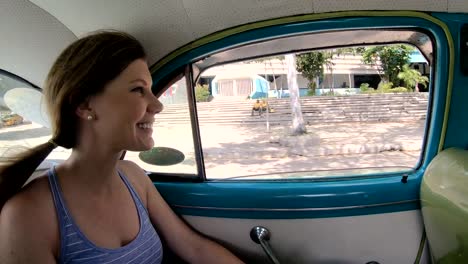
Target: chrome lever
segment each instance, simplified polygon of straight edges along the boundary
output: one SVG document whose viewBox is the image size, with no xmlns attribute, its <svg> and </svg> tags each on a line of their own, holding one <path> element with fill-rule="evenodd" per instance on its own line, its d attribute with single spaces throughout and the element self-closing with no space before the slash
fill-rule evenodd
<svg viewBox="0 0 468 264">
<path fill-rule="evenodd" d="M 255 226 L 250 232 L 250 236 L 252 240 L 256 243 L 261 245 L 262 248 L 270 260 L 272 264 L 280 264 L 280 263 L 277 258 L 276 258 L 268 241 L 270 240 L 270 234 L 269 230 L 265 228 L 260 226 Z"/>
</svg>

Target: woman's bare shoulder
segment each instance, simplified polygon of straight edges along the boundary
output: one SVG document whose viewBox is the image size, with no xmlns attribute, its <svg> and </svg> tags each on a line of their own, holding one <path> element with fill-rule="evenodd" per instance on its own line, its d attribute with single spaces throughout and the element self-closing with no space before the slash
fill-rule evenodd
<svg viewBox="0 0 468 264">
<path fill-rule="evenodd" d="M 41 176 L 28 183 L 21 191 L 8 200 L 2 209 L 0 216 L 1 216 L 2 220 L 9 219 L 13 221 L 13 223 L 33 229 L 38 229 L 37 232 L 46 232 L 48 228 L 46 227 L 57 225 L 56 215 L 52 195 L 50 191 L 48 179 L 46 176 Z"/>
<path fill-rule="evenodd" d="M 147 204 L 147 189 L 149 186 L 150 181 L 144 170 L 135 163 L 131 161 L 125 160 L 120 160 L 118 164 L 118 168 L 123 172 L 136 190 L 146 206 Z"/>
<path fill-rule="evenodd" d="M 117 163 L 119 170 L 120 170 L 126 175 L 128 179 L 132 181 L 137 181 L 138 185 L 145 184 L 146 184 L 147 178 L 146 180 L 147 176 L 145 172 L 140 166 L 135 163 L 131 161 L 125 160 L 119 160 L 118 165 Z"/>
<path fill-rule="evenodd" d="M 47 177 L 42 176 L 32 181 L 19 192 L 10 199 L 7 202 L 3 207 L 0 214 L 0 231 L 4 239 L 11 243 L 21 247 L 35 247 L 30 250 L 38 249 L 45 250 L 55 254 L 59 237 L 58 224 L 52 196 L 49 187 Z"/>
</svg>

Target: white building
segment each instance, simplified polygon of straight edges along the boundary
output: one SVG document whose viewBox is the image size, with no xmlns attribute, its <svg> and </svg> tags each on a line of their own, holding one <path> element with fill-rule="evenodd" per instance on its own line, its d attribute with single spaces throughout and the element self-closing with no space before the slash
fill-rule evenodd
<svg viewBox="0 0 468 264">
<path fill-rule="evenodd" d="M 213 96 L 248 96 L 254 93 L 256 88 L 256 81 L 254 76 L 258 76 L 268 80 L 269 90 L 270 96 L 275 96 L 275 91 L 285 90 L 287 95 L 287 70 L 285 61 L 277 59 L 260 61 L 240 62 L 228 64 L 211 68 L 202 73 L 201 78 L 201 84 L 210 84 Z M 345 88 L 349 91 L 352 90 L 358 90 L 362 83 L 369 83 L 370 87 L 377 87 L 380 79 L 377 67 L 363 63 L 361 55 L 343 54 L 341 55 L 334 55 L 331 61 L 331 67 L 324 67 L 324 78 L 320 82 L 318 88 L 328 90 L 328 89 Z M 424 75 L 429 75 L 429 67 L 423 56 L 418 52 L 411 55 L 411 67 L 417 69 Z M 297 77 L 298 85 L 301 91 L 301 96 L 306 94 L 309 81 L 298 72 Z"/>
</svg>

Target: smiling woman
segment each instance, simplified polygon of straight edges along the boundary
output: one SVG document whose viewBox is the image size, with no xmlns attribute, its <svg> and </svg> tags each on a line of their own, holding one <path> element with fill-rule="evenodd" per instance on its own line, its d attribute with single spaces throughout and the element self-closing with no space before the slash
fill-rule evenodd
<svg viewBox="0 0 468 264">
<path fill-rule="evenodd" d="M 175 215 L 156 190 L 142 169 L 133 163 L 119 160 L 124 150 L 142 151 L 151 149 L 154 144 L 151 128 L 156 114 L 162 110 L 162 105 L 151 90 L 151 79 L 144 49 L 134 37 L 122 32 L 110 31 L 95 33 L 75 41 L 60 54 L 50 71 L 44 88 L 44 92 L 52 126 L 52 139 L 32 149 L 0 168 L 0 263 L 56 262 L 61 263 L 103 263 L 112 262 L 161 263 L 163 256 L 162 238 L 166 241 L 171 249 L 187 262 L 214 263 L 221 259 L 223 263 L 243 263 L 226 249 L 194 232 Z M 59 165 L 51 168 L 39 178 L 22 187 L 31 174 L 53 149 L 59 146 L 72 149 L 70 157 Z"/>
<path fill-rule="evenodd" d="M 110 0 L 88 1 L 0 0 L 0 62 L 0 70 L 27 84 L 15 84 L 10 88 L 34 88 L 45 95 L 47 72 L 63 49 L 90 32 L 107 28 L 122 30 L 137 38 L 147 53 L 122 65 L 98 58 L 112 52 L 112 45 L 106 45 L 101 52 L 89 53 L 96 45 L 79 48 L 59 70 L 67 70 L 66 78 L 84 81 L 75 83 L 81 92 L 99 85 L 102 92 L 82 98 L 70 113 L 74 118 L 60 118 L 63 123 L 76 120 L 78 125 L 62 134 L 42 127 L 25 114 L 23 124 L 0 127 L 0 146 L 11 156 L 27 147 L 36 146 L 54 137 L 55 141 L 44 145 L 43 155 L 59 143 L 32 175 L 40 177 L 23 188 L 6 203 L 1 212 L 0 263 L 6 263 L 4 251 L 21 247 L 20 262 L 38 262 L 24 258 L 45 252 L 48 256 L 70 258 L 76 253 L 83 262 L 137 249 L 140 239 L 150 234 L 152 247 L 143 244 L 142 257 L 157 262 L 159 244 L 147 222 L 152 222 L 164 248 L 163 262 L 173 263 L 168 248 L 189 262 L 227 262 L 233 255 L 191 231 L 173 214 L 173 210 L 198 233 L 212 238 L 250 263 L 267 263 L 271 260 L 282 263 L 468 263 L 468 239 L 463 225 L 467 217 L 466 173 L 461 166 L 468 140 L 467 98 L 468 68 L 468 6 L 462 0 L 452 0 L 246 1 L 208 0 L 136 1 Z M 29 174 L 11 173 L 18 186 L 0 190 L 0 196 L 11 196 Z M 121 68 L 113 78 L 100 83 L 92 79 L 116 67 Z M 26 105 L 29 99 L 12 89 L 15 102 Z M 251 112 L 256 100 L 266 106 L 260 115 Z M 70 105 L 76 101 L 59 99 L 52 102 L 55 107 Z M 306 134 L 290 133 L 291 125 L 306 127 Z M 5 123 L 14 123 L 20 110 L 5 116 Z M 82 74 L 70 70 L 74 66 L 92 69 Z M 79 147 L 72 150 L 64 148 L 73 138 Z M 70 235 L 70 240 L 60 238 L 61 230 Z M 455 164 L 451 169 L 440 165 Z"/>
</svg>

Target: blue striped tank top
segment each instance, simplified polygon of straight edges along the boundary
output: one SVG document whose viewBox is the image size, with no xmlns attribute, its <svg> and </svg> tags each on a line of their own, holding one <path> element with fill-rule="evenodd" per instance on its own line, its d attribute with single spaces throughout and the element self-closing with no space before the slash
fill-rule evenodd
<svg viewBox="0 0 468 264">
<path fill-rule="evenodd" d="M 126 245 L 116 249 L 110 249 L 99 247 L 89 241 L 74 222 L 65 204 L 57 179 L 55 168 L 49 170 L 48 177 L 58 218 L 60 237 L 60 242 L 59 263 L 97 263 L 102 264 L 113 263 L 146 264 L 161 263 L 163 254 L 161 241 L 150 221 L 148 214 L 139 197 L 123 173 L 118 173 L 130 192 L 136 206 L 139 218 L 140 226 L 139 232 L 135 239 Z"/>
</svg>

